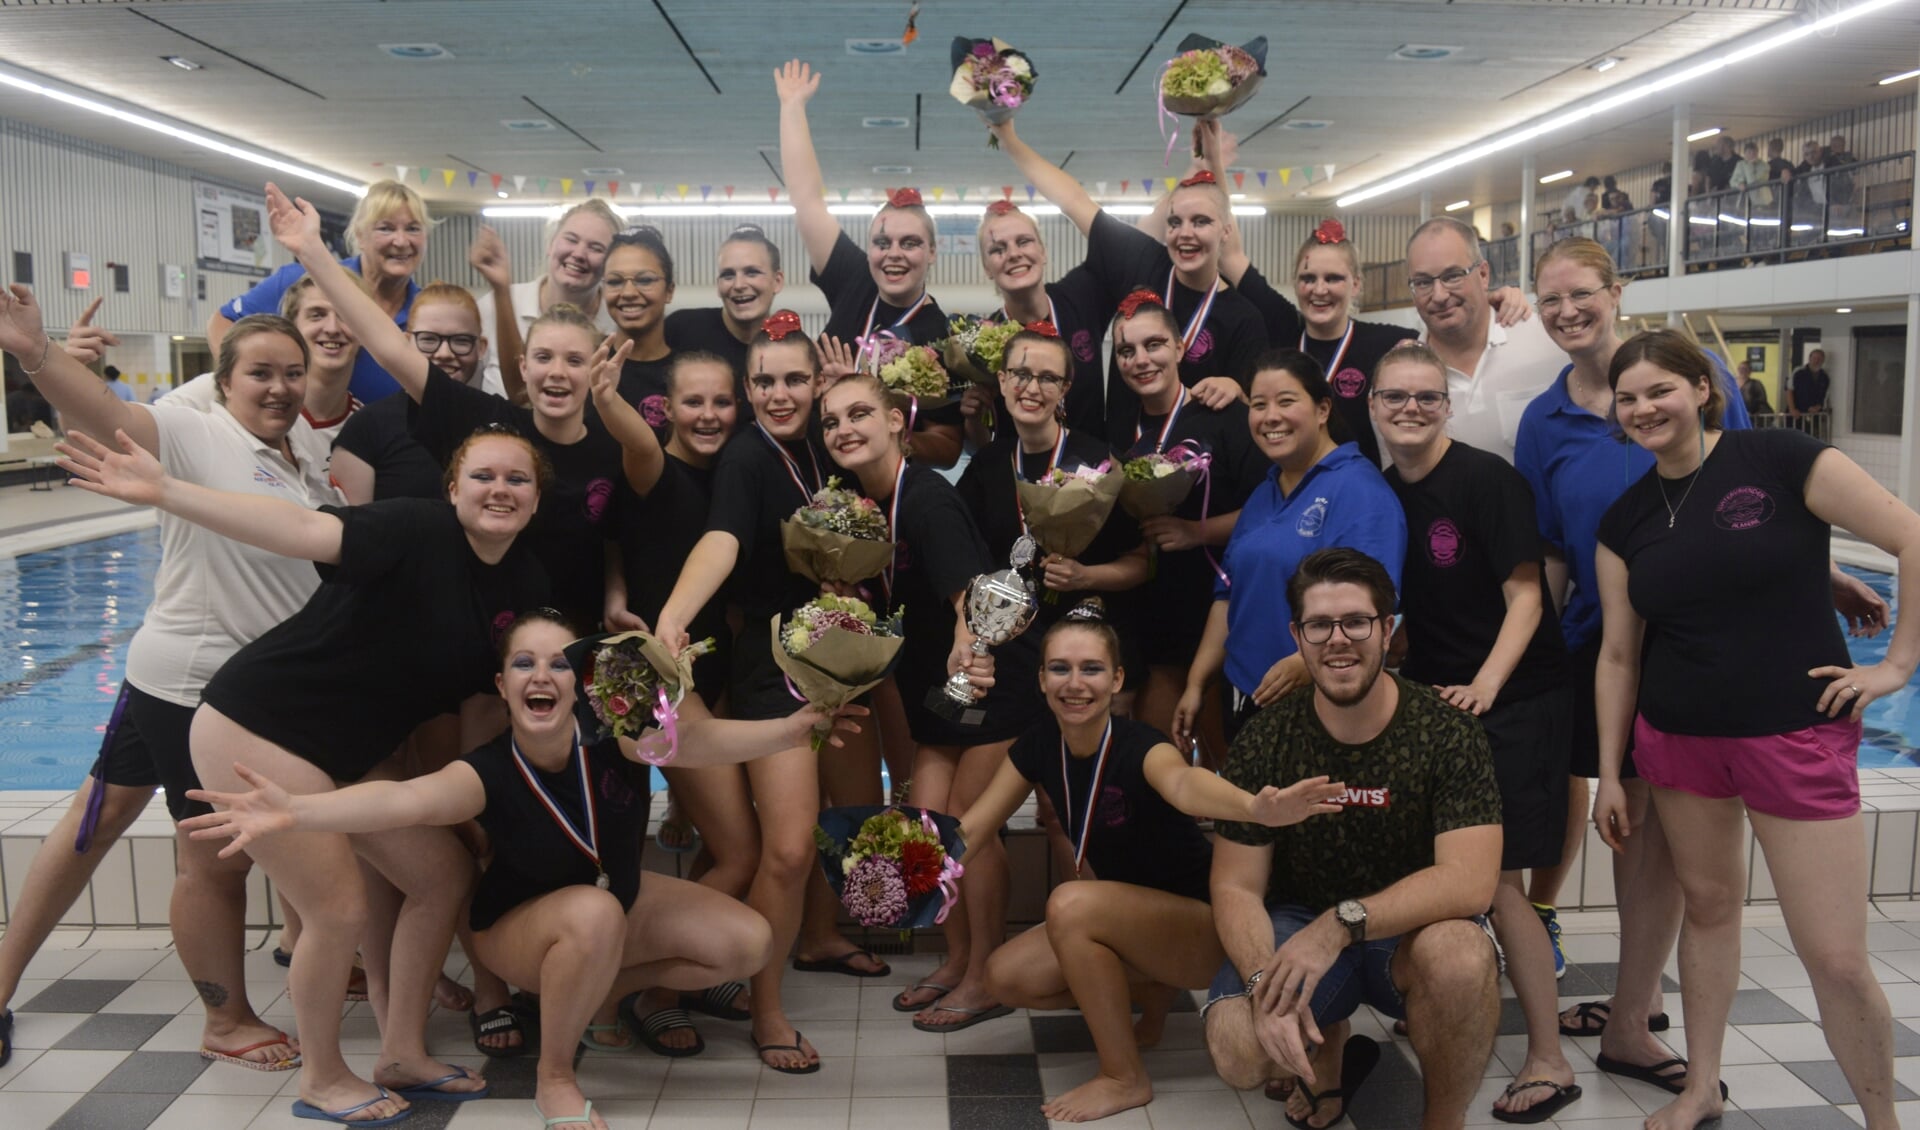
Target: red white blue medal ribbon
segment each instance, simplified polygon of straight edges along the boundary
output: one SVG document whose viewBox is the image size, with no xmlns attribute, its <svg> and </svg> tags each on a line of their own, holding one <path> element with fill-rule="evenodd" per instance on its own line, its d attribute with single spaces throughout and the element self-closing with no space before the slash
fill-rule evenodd
<svg viewBox="0 0 1920 1130">
<path fill-rule="evenodd" d="M 1340 371 L 1339 367 L 1355 333 L 1356 323 L 1349 317 L 1349 325 L 1341 339 L 1338 347 L 1332 358 L 1323 368 L 1329 380 Z M 1308 334 L 1303 330 L 1298 347 L 1301 352 L 1308 352 Z"/>
<path fill-rule="evenodd" d="M 890 556 L 883 572 L 883 581 L 889 601 L 891 603 L 895 566 L 899 551 L 899 536 L 897 528 L 898 517 L 903 491 L 904 475 L 907 468 L 907 459 L 902 457 L 896 472 L 892 495 L 889 501 L 888 516 L 888 533 L 895 543 L 894 553 Z"/>
<path fill-rule="evenodd" d="M 1154 455 L 1163 453 L 1169 436 L 1182 409 L 1188 398 L 1188 391 L 1183 384 L 1179 389 L 1176 400 L 1160 430 L 1153 449 Z M 1137 421 L 1134 444 L 1137 446 L 1144 433 Z"/>
<path fill-rule="evenodd" d="M 881 299 L 876 294 L 866 319 L 864 328 L 857 340 L 859 350 L 855 358 L 855 370 L 859 369 L 867 354 L 872 351 L 873 329 Z M 922 295 L 901 316 L 882 331 L 885 335 L 898 337 L 895 331 L 908 324 L 931 299 L 930 292 L 923 290 Z"/>
<path fill-rule="evenodd" d="M 1074 860 L 1076 877 L 1081 874 L 1094 813 L 1098 803 L 1105 764 L 1113 736 L 1113 721 L 1109 716 L 1098 750 L 1079 835 L 1075 842 Z M 1064 734 L 1060 743 L 1062 793 L 1066 810 L 1062 813 L 1065 829 L 1072 836 L 1073 821 L 1071 788 L 1067 772 L 1069 755 Z"/>
<path fill-rule="evenodd" d="M 1191 349 L 1203 327 L 1219 290 L 1219 277 L 1216 273 L 1216 278 L 1207 290 L 1205 297 L 1182 333 L 1183 353 Z M 1175 268 L 1170 267 L 1167 283 L 1163 293 L 1166 306 L 1169 311 L 1173 309 L 1175 278 Z"/>
<path fill-rule="evenodd" d="M 1024 517 L 1024 508 L 1020 501 L 1017 485 L 1023 478 L 1021 467 L 1021 452 L 1017 444 L 1010 457 L 1015 485 L 1014 498 L 1022 534 L 1031 535 Z M 1058 439 L 1053 449 L 1046 467 L 1037 481 L 1044 481 L 1048 474 L 1059 464 L 1064 452 L 1064 447 L 1069 431 L 1065 426 L 1060 426 Z"/>
<path fill-rule="evenodd" d="M 783 445 L 759 421 L 755 420 L 754 426 L 781 459 L 793 483 L 802 495 L 803 504 L 811 502 L 815 492 L 820 489 L 824 482 L 818 462 L 811 445 L 803 440 L 812 468 L 814 486 L 810 489 L 802 479 L 799 464 Z"/>
<path fill-rule="evenodd" d="M 572 758 L 577 762 L 586 827 L 584 836 L 534 771 L 519 749 L 516 739 L 510 737 L 510 749 L 515 765 L 529 788 L 572 844 L 593 863 L 597 873 L 595 884 L 601 890 L 610 890 L 610 880 L 602 865 L 598 842 L 597 814 L 590 781 L 587 760 L 576 721 L 572 752 Z"/>
</svg>

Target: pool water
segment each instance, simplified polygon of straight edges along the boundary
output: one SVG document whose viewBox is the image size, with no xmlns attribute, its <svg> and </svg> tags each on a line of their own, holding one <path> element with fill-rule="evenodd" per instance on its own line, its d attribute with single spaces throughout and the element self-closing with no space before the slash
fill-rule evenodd
<svg viewBox="0 0 1920 1130">
<path fill-rule="evenodd" d="M 6 654 L 0 662 L 0 790 L 74 788 L 93 763 L 121 680 L 126 649 L 152 597 L 152 582 L 161 555 L 158 529 L 149 529 L 0 561 L 0 623 L 6 624 Z M 1920 675 L 1914 683 L 1869 706 L 1858 763 L 1867 768 L 1920 766 Z M 1857 663 L 1883 659 L 1891 632 L 1874 639 L 1849 639 L 1849 650 Z M 1896 604 L 1892 576 L 1848 567 L 1892 604 Z M 653 788 L 666 787 L 655 770 Z"/>
</svg>

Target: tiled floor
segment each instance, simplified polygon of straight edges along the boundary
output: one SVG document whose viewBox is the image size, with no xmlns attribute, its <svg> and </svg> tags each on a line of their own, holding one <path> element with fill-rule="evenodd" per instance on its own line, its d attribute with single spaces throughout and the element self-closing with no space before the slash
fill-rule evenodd
<svg viewBox="0 0 1920 1130">
<path fill-rule="evenodd" d="M 1041 1128 L 1038 1101 L 1090 1076 L 1094 1063 L 1085 1029 L 1073 1013 L 1019 1014 L 952 1035 L 920 1034 L 888 1005 L 898 988 L 933 970 L 936 956 L 894 958 L 892 976 L 865 982 L 827 974 L 791 975 L 790 1012 L 824 1057 L 820 1074 L 795 1078 L 764 1070 L 752 1055 L 744 1025 L 700 1019 L 709 1047 L 700 1057 L 670 1061 L 646 1055 L 594 1055 L 581 1062 L 582 1086 L 618 1130 L 739 1127 L 755 1130 L 870 1127 Z M 60 934 L 32 965 L 17 997 L 17 1051 L 0 1076 L 0 1126 L 10 1130 L 211 1130 L 295 1127 L 289 1108 L 298 1074 L 270 1075 L 202 1062 L 195 1053 L 200 1021 L 192 990 L 159 931 L 99 931 Z M 1847 1128 L 1860 1120 L 1820 1035 L 1810 988 L 1774 911 L 1753 909 L 1745 937 L 1741 990 L 1727 1042 L 1725 1079 L 1734 1096 L 1723 1130 Z M 1281 1127 L 1281 1107 L 1256 1093 L 1236 1095 L 1216 1079 L 1205 1056 L 1198 1014 L 1184 1010 L 1171 1017 L 1163 1045 L 1146 1056 L 1157 1089 L 1154 1103 L 1101 1124 L 1113 1128 Z M 1920 1124 L 1920 903 L 1894 903 L 1875 908 L 1870 942 L 1895 1015 L 1902 1122 Z M 470 1105 L 420 1104 L 408 1127 L 535 1128 L 531 1060 L 487 1061 L 475 1055 L 463 1015 L 435 1013 L 428 1042 L 438 1055 L 486 1070 L 497 1097 Z M 1567 1040 L 1585 1095 L 1554 1124 L 1582 1130 L 1629 1130 L 1666 1100 L 1663 1091 L 1598 1073 L 1590 1059 L 1595 1040 Z M 1417 1125 L 1419 1088 L 1408 1045 L 1391 1045 L 1351 1111 L 1358 1130 L 1396 1130 Z M 1617 940 L 1605 915 L 1579 915 L 1565 941 L 1573 966 L 1560 989 L 1567 1004 L 1609 989 Z M 1493 1062 L 1468 1122 L 1491 1125 L 1489 1106 L 1524 1051 L 1511 1001 Z M 281 974 L 264 949 L 249 955 L 249 990 L 270 1020 L 292 1023 Z M 350 1006 L 343 1036 L 350 1061 L 370 1072 L 378 1037 L 365 1004 Z M 1686 1032 L 1677 994 L 1666 1005 L 1679 1026 L 1667 1035 L 1683 1053 Z M 1377 1016 L 1363 1013 L 1355 1030 L 1392 1042 Z"/>
</svg>

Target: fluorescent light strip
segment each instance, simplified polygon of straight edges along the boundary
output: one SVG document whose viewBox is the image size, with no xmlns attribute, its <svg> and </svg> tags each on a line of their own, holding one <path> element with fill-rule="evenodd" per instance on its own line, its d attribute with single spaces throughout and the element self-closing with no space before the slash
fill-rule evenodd
<svg viewBox="0 0 1920 1130">
<path fill-rule="evenodd" d="M 1877 85 L 1885 86 L 1893 84 L 1920 76 L 1920 69 L 1916 69 L 1886 77 L 1878 81 Z"/>
<path fill-rule="evenodd" d="M 1690 142 L 1704 140 L 1718 135 L 1723 132 L 1723 128 L 1715 126 L 1688 134 L 1686 140 Z"/>
<path fill-rule="evenodd" d="M 795 210 L 791 204 L 730 205 L 660 204 L 643 206 L 613 205 L 615 212 L 623 218 L 772 217 L 793 216 Z M 491 219 L 529 218 L 546 220 L 556 218 L 565 211 L 567 204 L 497 205 L 483 207 L 481 215 Z M 986 210 L 984 205 L 936 205 L 926 205 L 928 213 L 934 216 L 983 217 Z M 828 207 L 829 214 L 844 217 L 869 217 L 877 213 L 878 205 L 856 204 L 835 204 Z M 1141 204 L 1106 204 L 1102 207 L 1111 215 L 1136 217 L 1151 214 L 1153 207 Z M 1049 203 L 1022 206 L 1022 211 L 1031 216 L 1044 217 L 1061 215 L 1059 208 Z M 1268 214 L 1266 207 L 1255 205 L 1234 205 L 1231 210 L 1236 217 L 1260 217 Z"/>
<path fill-rule="evenodd" d="M 1471 206 L 1471 199 L 1467 200 L 1461 200 L 1445 205 L 1444 211 L 1449 213 L 1461 210 Z"/>
<path fill-rule="evenodd" d="M 343 179 L 152 118 L 29 80 L 6 70 L 0 70 L 0 84 L 142 128 L 256 165 L 302 178 L 360 198 L 366 194 L 366 187 Z"/>
<path fill-rule="evenodd" d="M 1903 0 L 1864 0 L 1844 11 L 1767 36 L 1708 61 L 1683 68 L 1620 93 L 1597 99 L 1584 99 L 1574 107 L 1533 125 L 1470 147 L 1422 167 L 1337 198 L 1335 207 L 1346 208 L 1403 188 L 1629 104 L 1807 38 L 1812 35 L 1893 6 Z"/>
<path fill-rule="evenodd" d="M 1537 182 L 1543 185 L 1554 183 L 1558 181 L 1570 178 L 1574 175 L 1574 170 L 1567 169 L 1540 177 Z"/>
</svg>

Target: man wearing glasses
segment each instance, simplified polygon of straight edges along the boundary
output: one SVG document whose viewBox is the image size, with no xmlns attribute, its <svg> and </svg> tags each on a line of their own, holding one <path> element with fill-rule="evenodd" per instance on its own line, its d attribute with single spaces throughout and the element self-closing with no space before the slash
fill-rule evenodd
<svg viewBox="0 0 1920 1130">
<path fill-rule="evenodd" d="M 1380 1053 L 1371 1040 L 1349 1037 L 1348 1017 L 1363 1003 L 1408 1021 L 1425 1088 L 1426 1125 L 1461 1125 L 1489 1059 L 1499 1018 L 1498 959 L 1481 915 L 1494 898 L 1502 849 L 1501 804 L 1486 739 L 1478 722 L 1425 687 L 1384 673 L 1385 653 L 1394 629 L 1394 587 L 1385 567 L 1355 549 L 1340 547 L 1310 554 L 1289 583 L 1293 633 L 1312 681 L 1255 716 L 1236 737 L 1224 777 L 1245 789 L 1323 776 L 1345 786 L 1344 811 L 1282 829 L 1220 821 L 1210 886 L 1216 924 L 1228 959 L 1211 987 L 1205 1021 L 1209 1051 L 1223 1080 L 1242 1090 L 1272 1081 L 1269 1094 L 1288 1093 L 1288 1115 L 1300 1124 L 1329 1125 L 1341 1116 Z"/>
<path fill-rule="evenodd" d="M 1452 217 L 1437 217 L 1417 227 L 1407 246 L 1409 285 L 1417 312 L 1426 328 L 1421 340 L 1446 362 L 1452 414 L 1447 431 L 1454 439 L 1493 453 L 1511 464 L 1520 420 L 1529 401 L 1551 384 L 1568 359 L 1549 339 L 1540 319 L 1530 319 L 1505 328 L 1496 323 L 1488 298 L 1490 273 L 1474 228 Z"/>
</svg>

